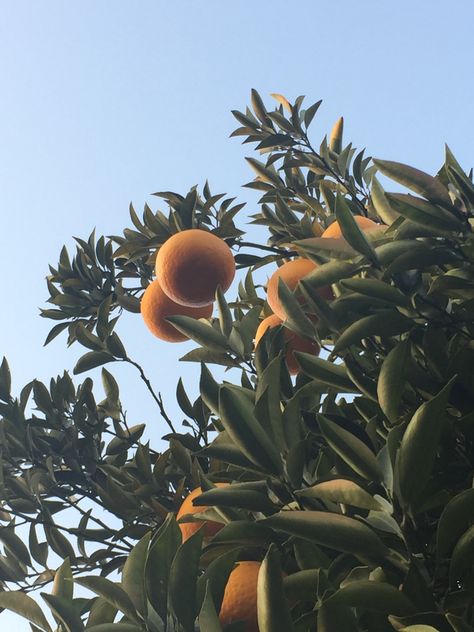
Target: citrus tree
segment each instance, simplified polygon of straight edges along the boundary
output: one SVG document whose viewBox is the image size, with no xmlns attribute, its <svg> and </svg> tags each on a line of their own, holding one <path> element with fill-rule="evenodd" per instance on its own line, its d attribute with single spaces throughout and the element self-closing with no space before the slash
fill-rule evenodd
<svg viewBox="0 0 474 632">
<path fill-rule="evenodd" d="M 269 111 L 254 90 L 251 110 L 233 113 L 241 126 L 232 134 L 255 144 L 261 159 L 247 158 L 257 177 L 246 186 L 260 192 L 259 209 L 251 221 L 267 230 L 267 243 L 248 242 L 238 222 L 243 205 L 203 187 L 183 195 L 162 191 L 168 213 L 146 207 L 141 217 L 130 207 L 131 226 L 121 236 L 79 239 L 73 258 L 64 247 L 47 280 L 50 306 L 41 315 L 55 321 L 46 342 L 60 335 L 85 348 L 73 371 L 80 376 L 101 365 L 105 399 L 97 401 L 90 377 L 72 379 L 68 372 L 46 384 L 36 380 L 12 395 L 7 360 L 0 369 L 1 508 L 0 605 L 28 619 L 34 632 L 172 632 L 297 632 L 474 631 L 474 287 L 474 185 L 447 147 L 444 163 L 435 177 L 401 163 L 372 158 L 344 143 L 342 118 L 317 148 L 307 132 L 321 102 L 304 108 L 302 96 L 293 103 L 276 94 L 277 107 Z M 180 379 L 175 395 L 186 420 L 180 428 L 167 413 L 160 395 L 120 339 L 115 327 L 126 310 L 166 344 L 189 338 L 198 345 L 181 360 L 200 363 L 199 396 L 192 402 Z M 158 450 L 140 440 L 145 426 L 128 424 L 112 368 L 118 362 L 133 364 L 159 409 L 166 432 Z M 216 380 L 213 364 L 229 369 L 227 381 Z M 269 277 L 267 288 L 255 281 L 262 269 Z M 229 290 L 237 267 L 239 282 L 236 296 Z M 39 589 L 42 601 L 28 594 Z"/>
</svg>

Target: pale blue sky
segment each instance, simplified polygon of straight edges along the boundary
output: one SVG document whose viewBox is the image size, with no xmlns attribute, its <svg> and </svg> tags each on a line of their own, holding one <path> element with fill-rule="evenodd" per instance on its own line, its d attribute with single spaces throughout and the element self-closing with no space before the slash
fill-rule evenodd
<svg viewBox="0 0 474 632">
<path fill-rule="evenodd" d="M 8 356 L 16 390 L 36 376 L 44 380 L 74 365 L 80 348 L 65 349 L 62 337 L 44 349 L 41 345 L 52 323 L 37 317 L 47 295 L 44 280 L 63 243 L 72 244 L 71 235 L 86 237 L 95 225 L 99 234 L 116 234 L 129 224 L 128 205 L 131 200 L 139 210 L 145 202 L 157 209 L 153 191 L 166 189 L 184 192 L 208 178 L 213 192 L 229 192 L 254 206 L 255 196 L 239 187 L 253 177 L 242 158 L 251 150 L 227 136 L 237 126 L 229 110 L 245 108 L 253 86 L 270 102 L 269 92 L 281 92 L 291 99 L 305 93 L 311 103 L 322 97 L 324 104 L 312 130 L 317 143 L 342 113 L 346 120 L 346 139 L 377 157 L 404 161 L 434 173 L 443 160 L 443 144 L 447 141 L 465 168 L 473 164 L 472 26 L 474 15 L 473 0 L 442 1 L 320 0 L 241 2 L 204 1 L 4 0 L 0 4 L 0 74 L 2 85 L 0 104 L 0 238 L 2 297 L 0 316 L 0 355 Z M 174 388 L 180 374 L 194 393 L 197 372 L 176 360 L 190 345 L 167 345 L 152 339 L 137 316 L 129 316 L 119 328 L 130 354 L 143 364 L 174 415 Z M 119 371 L 108 365 L 123 383 L 122 399 L 133 422 L 149 421 L 154 441 L 165 431 L 141 386 L 130 371 Z M 0 615 L 0 626 L 16 620 L 5 613 Z M 15 622 L 17 632 L 29 631 L 28 624 Z"/>
</svg>

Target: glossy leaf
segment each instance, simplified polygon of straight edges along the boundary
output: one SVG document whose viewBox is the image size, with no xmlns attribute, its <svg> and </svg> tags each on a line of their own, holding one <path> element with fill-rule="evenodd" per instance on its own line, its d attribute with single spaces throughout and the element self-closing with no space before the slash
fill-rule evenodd
<svg viewBox="0 0 474 632">
<path fill-rule="evenodd" d="M 140 622 L 131 600 L 125 591 L 117 584 L 103 577 L 97 576 L 88 576 L 86 577 L 75 578 L 75 582 L 86 588 L 105 599 L 114 606 L 121 612 L 127 616 L 132 622 Z"/>
<path fill-rule="evenodd" d="M 407 365 L 409 357 L 409 344 L 405 341 L 400 343 L 390 351 L 384 360 L 380 371 L 377 386 L 378 401 L 384 413 L 391 422 L 395 423 L 398 418 L 400 404 L 407 377 Z"/>
<path fill-rule="evenodd" d="M 416 612 L 416 608 L 406 596 L 400 590 L 388 583 L 368 580 L 359 580 L 347 584 L 328 599 L 326 603 L 335 606 L 339 606 L 354 607 L 389 614 L 400 616 L 405 616 Z"/>
<path fill-rule="evenodd" d="M 255 418 L 253 407 L 248 397 L 240 390 L 227 386 L 222 386 L 219 393 L 219 408 L 221 420 L 230 437 L 235 444 L 248 459 L 256 465 L 274 473 L 279 473 L 282 469 L 282 463 L 273 443 Z"/>
<path fill-rule="evenodd" d="M 259 570 L 257 590 L 258 626 L 260 632 L 292 632 L 294 629 L 291 618 L 283 587 L 283 578 L 279 553 L 275 547 L 271 546 L 265 557 Z"/>
<path fill-rule="evenodd" d="M 145 617 L 146 611 L 147 603 L 145 589 L 145 566 L 147 558 L 150 539 L 150 533 L 147 533 L 133 548 L 126 561 L 122 571 L 122 587 L 130 598 L 137 611 Z"/>
<path fill-rule="evenodd" d="M 354 482 L 346 479 L 333 479 L 335 480 L 325 481 L 304 489 L 297 492 L 298 496 L 312 498 L 316 498 L 333 503 L 340 503 L 376 511 L 382 509 L 381 505 L 366 491 Z"/>
<path fill-rule="evenodd" d="M 377 264 L 377 256 L 373 247 L 355 220 L 352 211 L 342 195 L 338 194 L 337 198 L 336 213 L 336 218 L 340 227 L 343 236 L 352 248 L 359 252 L 372 262 Z"/>
<path fill-rule="evenodd" d="M 170 606 L 173 613 L 185 632 L 194 632 L 194 622 L 197 615 L 196 591 L 196 587 L 202 543 L 203 534 L 201 529 L 186 540 L 178 549 L 172 563 L 169 575 L 169 592 Z"/>
<path fill-rule="evenodd" d="M 452 205 L 448 191 L 439 180 L 420 170 L 398 162 L 375 159 L 373 159 L 374 164 L 382 174 L 403 185 L 415 192 L 423 196 L 428 200 L 436 204 L 450 208 Z"/>
<path fill-rule="evenodd" d="M 404 503 L 413 507 L 416 500 L 427 484 L 432 471 L 441 435 L 446 418 L 446 408 L 450 392 L 456 378 L 453 378 L 437 395 L 419 407 L 410 421 L 403 436 L 397 457 L 396 470 L 401 497 Z"/>
<path fill-rule="evenodd" d="M 307 539 L 324 546 L 343 552 L 350 553 L 361 559 L 377 560 L 381 561 L 388 555 L 388 549 L 372 530 L 360 521 L 342 515 L 319 511 L 296 511 L 284 511 L 264 520 L 264 524 L 278 530 Z"/>
<path fill-rule="evenodd" d="M 455 544 L 461 536 L 468 528 L 474 520 L 474 489 L 471 488 L 463 491 L 452 498 L 443 511 L 438 521 L 437 534 L 437 555 L 441 558 L 449 554 Z"/>
<path fill-rule="evenodd" d="M 342 459 L 359 475 L 369 480 L 382 480 L 382 471 L 374 453 L 368 448 L 366 444 L 347 430 L 338 425 L 320 413 L 318 416 L 318 422 L 322 432 L 327 442 Z"/>
<path fill-rule="evenodd" d="M 334 346 L 334 350 L 336 353 L 346 348 L 351 345 L 358 343 L 361 339 L 374 336 L 393 336 L 401 334 L 411 329 L 414 325 L 412 321 L 397 311 L 393 310 L 381 310 L 375 314 L 364 317 L 350 325 L 343 332 L 337 340 Z"/>
<path fill-rule="evenodd" d="M 165 318 L 182 333 L 202 346 L 212 351 L 223 352 L 228 351 L 229 347 L 227 339 L 218 331 L 208 323 L 188 316 L 178 315 Z"/>
<path fill-rule="evenodd" d="M 81 619 L 76 610 L 72 601 L 63 597 L 41 593 L 42 598 L 47 604 L 51 610 L 55 618 L 64 628 L 66 632 L 81 632 L 85 629 Z"/>
<path fill-rule="evenodd" d="M 21 591 L 2 591 L 0 594 L 0 608 L 9 610 L 17 614 L 31 622 L 31 623 L 44 632 L 53 632 L 38 604 L 30 597 L 25 593 Z"/>
</svg>

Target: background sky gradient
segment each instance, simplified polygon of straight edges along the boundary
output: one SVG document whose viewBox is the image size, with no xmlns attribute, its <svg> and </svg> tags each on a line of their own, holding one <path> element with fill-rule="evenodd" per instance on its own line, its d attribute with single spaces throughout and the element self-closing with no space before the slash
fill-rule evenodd
<svg viewBox="0 0 474 632">
<path fill-rule="evenodd" d="M 184 193 L 208 179 L 213 193 L 226 192 L 248 202 L 249 215 L 255 208 L 256 194 L 240 187 L 254 177 L 243 159 L 252 149 L 227 136 L 237 125 L 229 111 L 246 107 L 253 86 L 271 107 L 270 92 L 281 92 L 291 100 L 304 93 L 310 104 L 322 97 L 324 103 L 312 126 L 312 137 L 318 144 L 340 114 L 345 116 L 345 138 L 375 157 L 402 161 L 432 173 L 442 164 L 445 141 L 466 170 L 472 166 L 474 88 L 472 82 L 474 3 L 470 0 L 420 2 L 367 0 L 302 0 L 292 3 L 281 0 L 254 2 L 126 0 L 5 0 L 0 3 L 0 65 L 2 92 L 0 103 L 0 249 L 2 298 L 0 314 L 0 357 L 6 354 L 13 374 L 14 393 L 34 377 L 47 381 L 65 369 L 71 370 L 83 349 L 77 345 L 67 350 L 62 336 L 45 348 L 41 346 L 53 322 L 38 318 L 38 309 L 45 306 L 48 263 L 55 264 L 64 242 L 73 250 L 72 236 L 87 237 L 95 226 L 98 235 L 118 234 L 129 224 L 128 205 L 132 201 L 139 212 L 146 201 L 153 209 L 166 207 L 149 194 L 160 189 Z M 181 416 L 173 402 L 176 384 L 180 374 L 191 394 L 196 394 L 197 368 L 177 361 L 193 344 L 168 345 L 152 338 L 137 315 L 126 314 L 117 328 L 131 356 L 142 364 L 157 389 L 162 391 L 168 411 L 179 423 Z M 132 423 L 148 422 L 148 437 L 156 443 L 166 430 L 141 383 L 131 369 L 107 365 L 122 385 L 122 400 Z M 0 629 L 29 632 L 28 623 L 5 612 L 0 615 Z M 100 393 L 100 372 L 92 372 Z"/>
</svg>

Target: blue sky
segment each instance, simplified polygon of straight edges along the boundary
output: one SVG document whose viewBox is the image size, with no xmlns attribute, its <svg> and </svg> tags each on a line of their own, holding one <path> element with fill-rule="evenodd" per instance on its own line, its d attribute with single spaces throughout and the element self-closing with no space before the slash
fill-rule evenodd
<svg viewBox="0 0 474 632">
<path fill-rule="evenodd" d="M 209 179 L 213 192 L 227 192 L 248 202 L 251 213 L 256 197 L 240 186 L 253 177 L 243 159 L 251 150 L 228 136 L 237 125 L 229 110 L 246 108 L 252 86 L 270 103 L 269 92 L 283 92 L 290 100 L 303 93 L 311 103 L 321 98 L 325 102 L 313 126 L 313 137 L 318 143 L 341 114 L 346 118 L 346 139 L 377 157 L 403 161 L 433 173 L 443 161 L 444 142 L 448 143 L 465 169 L 473 164 L 472 30 L 474 6 L 471 0 L 421 2 L 366 0 L 302 0 L 292 3 L 279 0 L 256 2 L 126 0 L 17 0 L 0 4 L 0 72 L 3 96 L 0 100 L 0 236 L 2 303 L 0 314 L 0 355 L 8 356 L 16 390 L 35 377 L 45 380 L 73 366 L 81 348 L 65 349 L 63 337 L 43 349 L 42 344 L 52 322 L 37 317 L 47 295 L 44 279 L 64 243 L 72 245 L 71 235 L 86 237 L 95 226 L 98 234 L 116 234 L 129 225 L 128 206 L 131 200 L 139 210 L 146 201 L 155 209 L 159 206 L 150 193 L 164 189 L 182 192 Z M 179 375 L 194 393 L 197 371 L 176 361 L 191 345 L 168 345 L 152 339 L 137 316 L 129 316 L 118 328 L 132 356 L 141 363 L 163 396 L 170 413 L 181 419 L 174 405 L 174 391 Z M 146 393 L 131 371 L 108 366 L 123 384 L 122 399 L 134 423 L 148 421 L 150 437 L 155 441 L 165 431 Z M 15 622 L 17 632 L 30 630 L 26 622 Z M 3 612 L 0 623 L 16 620 Z"/>
</svg>

